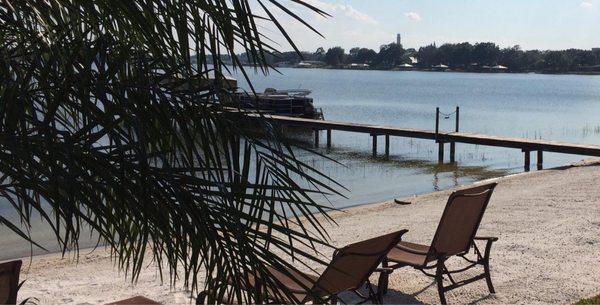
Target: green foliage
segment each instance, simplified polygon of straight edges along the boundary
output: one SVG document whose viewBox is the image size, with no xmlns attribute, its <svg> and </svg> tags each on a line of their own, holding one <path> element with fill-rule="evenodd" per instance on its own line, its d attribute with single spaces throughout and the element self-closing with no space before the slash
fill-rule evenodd
<svg viewBox="0 0 600 305">
<path fill-rule="evenodd" d="M 487 43 L 478 43 L 474 45 L 471 56 L 472 62 L 478 63 L 482 65 L 496 65 L 500 56 L 500 48 L 494 43 L 489 42 Z"/>
<path fill-rule="evenodd" d="M 382 68 L 392 68 L 400 64 L 402 64 L 405 51 L 402 46 L 396 43 L 393 43 L 381 46 L 380 50 L 373 62 L 374 66 Z"/>
<path fill-rule="evenodd" d="M 600 303 L 600 295 L 594 297 L 586 299 L 583 299 L 573 304 L 576 305 L 599 305 Z"/>
<path fill-rule="evenodd" d="M 345 51 L 343 48 L 339 47 L 335 47 L 328 49 L 328 50 L 325 55 L 325 61 L 328 65 L 333 66 L 338 66 L 344 63 L 345 59 Z"/>
<path fill-rule="evenodd" d="M 430 67 L 436 65 L 440 63 L 440 59 L 438 56 L 438 50 L 436 46 L 434 45 L 427 45 L 429 46 L 421 47 L 419 50 L 417 56 L 420 65 L 423 66 Z"/>
<path fill-rule="evenodd" d="M 377 52 L 371 49 L 365 48 L 354 48 L 350 50 L 349 55 L 348 61 L 351 63 L 361 63 L 359 64 L 371 63 L 377 56 Z"/>
<path fill-rule="evenodd" d="M 544 61 L 546 70 L 558 72 L 559 71 L 568 71 L 572 64 L 572 58 L 568 56 L 564 52 L 556 51 L 549 51 L 544 57 Z"/>
<path fill-rule="evenodd" d="M 143 267 L 153 260 L 159 264 L 161 279 L 166 275 L 172 284 L 179 279 L 194 289 L 203 284 L 213 292 L 212 301 L 227 291 L 238 299 L 249 303 L 270 290 L 291 296 L 291 291 L 275 289 L 281 285 L 269 279 L 265 265 L 293 267 L 287 257 L 291 255 L 301 260 L 321 262 L 317 255 L 300 250 L 327 243 L 326 232 L 312 212 L 326 213 L 328 208 L 315 202 L 313 197 L 324 192 L 335 192 L 327 178 L 295 157 L 292 150 L 265 120 L 227 114 L 219 102 L 229 95 L 222 77 L 227 68 L 220 55 L 228 55 L 234 67 L 245 73 L 233 49 L 244 49 L 248 61 L 266 73 L 268 67 L 267 56 L 277 52 L 259 29 L 269 22 L 297 49 L 277 20 L 276 15 L 288 15 L 313 29 L 288 9 L 290 3 L 306 7 L 319 14 L 323 12 L 300 0 L 256 2 L 254 6 L 247 0 L 214 1 L 202 0 L 167 1 L 161 0 L 130 1 L 0 0 L 0 188 L 1 204 L 10 205 L 21 217 L 15 222 L 0 215 L 0 223 L 33 243 L 28 233 L 32 217 L 37 215 L 50 225 L 63 253 L 70 248 L 77 253 L 83 227 L 88 226 L 112 252 L 118 266 L 135 280 Z M 260 290 L 248 290 L 248 273 L 267 279 Z M 256 138 L 243 127 L 251 124 L 264 131 L 265 138 Z M 221 284 L 231 278 L 232 289 Z"/>
<path fill-rule="evenodd" d="M 418 67 L 422 69 L 429 69 L 433 66 L 444 63 L 454 69 L 473 71 L 480 71 L 482 66 L 502 65 L 508 67 L 511 72 L 526 72 L 531 71 L 555 73 L 600 71 L 600 50 L 587 50 L 571 49 L 560 51 L 545 51 L 533 50 L 523 51 L 519 45 L 502 49 L 494 43 L 488 42 L 473 45 L 467 42 L 454 44 L 448 43 L 438 47 L 434 44 L 422 47 L 417 50 L 413 49 L 404 50 L 395 43 L 383 45 L 378 53 L 372 49 L 356 47 L 349 50 L 349 54 L 343 54 L 338 47 L 329 49 L 330 58 L 328 64 L 332 66 L 340 66 L 352 63 L 366 63 L 377 69 L 391 69 L 403 63 L 411 63 L 409 57 L 414 57 L 418 59 Z M 324 60 L 324 56 L 319 56 L 319 52 L 313 53 L 303 52 L 304 57 L 310 60 Z M 297 60 L 291 62 L 299 62 L 298 54 L 293 53 Z M 279 61 L 274 59 L 273 64 Z"/>
</svg>

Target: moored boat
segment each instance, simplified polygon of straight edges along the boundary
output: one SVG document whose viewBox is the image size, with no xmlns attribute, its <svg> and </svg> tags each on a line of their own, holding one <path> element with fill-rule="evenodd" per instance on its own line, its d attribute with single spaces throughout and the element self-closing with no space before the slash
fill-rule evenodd
<svg viewBox="0 0 600 305">
<path fill-rule="evenodd" d="M 236 92 L 234 100 L 235 106 L 245 109 L 258 111 L 269 114 L 296 117 L 315 119 L 324 119 L 322 109 L 314 107 L 313 98 L 309 97 L 311 91 L 304 89 L 278 90 L 271 88 L 267 88 L 264 92 L 255 94 L 243 92 Z"/>
</svg>

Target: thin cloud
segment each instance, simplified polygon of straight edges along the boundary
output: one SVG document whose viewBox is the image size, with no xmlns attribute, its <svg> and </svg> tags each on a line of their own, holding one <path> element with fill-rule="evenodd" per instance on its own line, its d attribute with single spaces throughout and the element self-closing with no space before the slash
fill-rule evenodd
<svg viewBox="0 0 600 305">
<path fill-rule="evenodd" d="M 333 4 L 318 0 L 304 0 L 304 2 L 320 9 L 326 11 L 328 11 L 328 13 L 331 13 L 331 11 L 335 10 L 336 6 L 337 5 Z"/>
<path fill-rule="evenodd" d="M 334 16 L 334 18 L 336 14 L 342 14 L 345 16 L 358 21 L 362 23 L 369 24 L 377 24 L 379 23 L 376 19 L 369 15 L 356 9 L 350 5 L 344 4 L 331 3 L 319 0 L 305 0 L 303 1 L 322 10 Z"/>
<path fill-rule="evenodd" d="M 374 18 L 367 14 L 363 13 L 349 5 L 338 5 L 337 7 L 345 13 L 345 15 L 349 17 L 364 23 L 371 24 L 376 24 L 379 22 L 378 21 L 374 19 Z"/>
<path fill-rule="evenodd" d="M 583 8 L 588 9 L 593 7 L 593 4 L 589 1 L 583 1 L 582 3 L 581 1 L 580 7 Z"/>
<path fill-rule="evenodd" d="M 418 13 L 414 12 L 411 11 L 404 14 L 406 17 L 413 21 L 421 21 L 422 19 L 420 15 Z"/>
</svg>

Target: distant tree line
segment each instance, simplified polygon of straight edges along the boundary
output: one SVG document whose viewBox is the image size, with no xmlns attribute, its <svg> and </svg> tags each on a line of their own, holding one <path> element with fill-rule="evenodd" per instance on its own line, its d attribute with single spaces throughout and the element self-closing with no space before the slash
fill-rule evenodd
<svg viewBox="0 0 600 305">
<path fill-rule="evenodd" d="M 557 73 L 587 71 L 600 72 L 600 50 L 569 49 L 558 51 L 522 50 L 518 45 L 513 47 L 501 48 L 493 42 L 486 42 L 473 44 L 466 42 L 461 43 L 447 43 L 438 47 L 434 44 L 414 49 L 405 49 L 400 45 L 394 43 L 382 45 L 378 52 L 372 49 L 356 47 L 347 51 L 340 47 L 333 47 L 326 50 L 320 47 L 314 52 L 301 52 L 301 56 L 295 52 L 284 52 L 267 56 L 267 62 L 273 65 L 279 65 L 283 63 L 296 64 L 302 61 L 322 62 L 329 67 L 343 67 L 352 64 L 368 64 L 371 69 L 392 69 L 403 64 L 410 64 L 419 69 L 429 69 L 433 66 L 443 64 L 454 70 L 466 70 L 480 69 L 485 66 L 501 65 L 507 67 L 510 72 L 538 72 Z"/>
</svg>

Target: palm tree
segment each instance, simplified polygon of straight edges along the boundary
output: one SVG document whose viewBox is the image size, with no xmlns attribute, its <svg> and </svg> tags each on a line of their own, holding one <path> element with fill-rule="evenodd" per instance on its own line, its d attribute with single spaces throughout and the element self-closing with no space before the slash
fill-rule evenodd
<svg viewBox="0 0 600 305">
<path fill-rule="evenodd" d="M 245 52 L 248 60 L 264 73 L 268 71 L 265 55 L 277 53 L 273 43 L 262 31 L 263 27 L 275 27 L 298 50 L 276 16 L 290 16 L 314 30 L 288 7 L 299 7 L 324 15 L 322 11 L 301 0 L 255 0 L 150 0 L 128 1 L 96 0 L 0 0 L 0 195 L 20 216 L 17 220 L 0 215 L 0 223 L 38 247 L 28 232 L 33 216 L 37 214 L 50 225 L 63 253 L 69 249 L 77 252 L 82 233 L 87 226 L 110 251 L 118 264 L 135 281 L 145 263 L 153 259 L 172 284 L 178 279 L 194 289 L 212 288 L 211 301 L 228 292 L 240 300 L 251 302 L 279 284 L 268 280 L 262 288 L 248 291 L 242 273 L 250 273 L 268 279 L 265 265 L 293 267 L 285 256 L 273 254 L 273 249 L 303 261 L 322 262 L 316 252 L 301 250 L 327 244 L 327 233 L 313 212 L 327 214 L 328 207 L 315 202 L 315 195 L 336 192 L 328 178 L 297 158 L 292 149 L 267 120 L 228 114 L 220 103 L 228 94 L 223 76 L 228 70 L 220 55 L 231 55 L 234 68 L 247 75 L 234 51 Z M 258 137 L 243 127 L 257 123 L 265 135 Z M 231 289 L 219 284 L 229 278 L 233 279 Z"/>
</svg>

